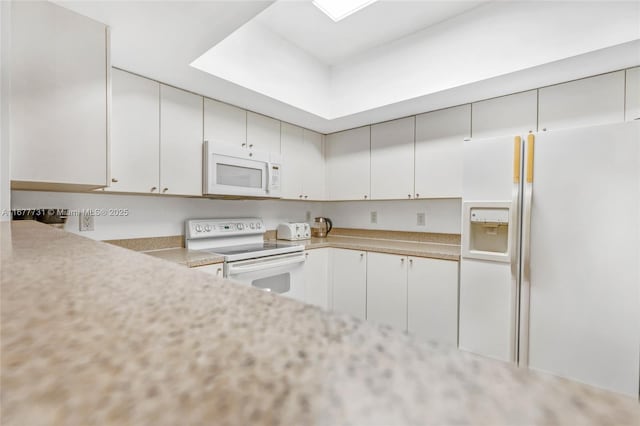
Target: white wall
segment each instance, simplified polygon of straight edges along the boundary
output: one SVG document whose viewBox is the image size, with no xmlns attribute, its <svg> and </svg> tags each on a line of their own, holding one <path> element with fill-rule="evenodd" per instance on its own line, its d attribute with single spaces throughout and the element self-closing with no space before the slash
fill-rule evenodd
<svg viewBox="0 0 640 426">
<path fill-rule="evenodd" d="M 68 193 L 25 191 L 12 191 L 12 204 L 14 209 L 57 208 L 78 209 L 129 209 L 129 216 L 95 216 L 95 231 L 79 233 L 78 217 L 70 216 L 65 227 L 69 231 L 97 240 L 178 235 L 183 234 L 184 219 L 200 217 L 242 217 L 255 216 L 263 218 L 268 229 L 275 229 L 278 223 L 289 221 L 305 221 L 307 211 L 312 219 L 317 216 L 329 216 L 337 227 L 447 233 L 460 233 L 460 199 L 391 201 L 310 202 L 263 200 L 248 200 L 242 201 L 152 196 L 120 195 L 97 193 Z M 426 226 L 416 226 L 416 216 L 418 212 L 426 212 Z M 370 224 L 369 216 L 370 211 L 378 211 L 378 224 Z"/>
<path fill-rule="evenodd" d="M 7 1 L 1 1 L 0 4 L 0 221 L 5 221 L 11 219 L 7 213 L 11 207 L 10 200 L 10 160 L 9 153 L 10 93 L 10 71 L 9 62 L 10 58 L 9 54 L 10 42 L 10 19 L 11 3 Z"/>
<path fill-rule="evenodd" d="M 323 209 L 324 214 L 331 219 L 336 227 L 375 229 L 422 232 L 447 233 L 460 233 L 461 221 L 461 199 L 434 199 L 428 200 L 376 201 L 350 201 L 325 203 Z M 417 213 L 426 213 L 426 226 L 417 226 Z M 373 211 L 377 212 L 377 224 L 370 223 L 370 214 Z"/>
<path fill-rule="evenodd" d="M 129 195 L 65 193 L 28 191 L 12 191 L 12 204 L 14 209 L 45 208 L 89 209 L 129 209 L 129 216 L 95 216 L 95 231 L 79 232 L 78 218 L 70 216 L 64 229 L 97 240 L 178 235 L 183 234 L 184 220 L 191 218 L 236 217 L 262 217 L 268 229 L 275 229 L 278 223 L 289 221 L 305 221 L 306 212 L 310 210 L 312 218 L 320 214 L 321 203 L 263 200 L 215 200 L 192 198 Z"/>
</svg>

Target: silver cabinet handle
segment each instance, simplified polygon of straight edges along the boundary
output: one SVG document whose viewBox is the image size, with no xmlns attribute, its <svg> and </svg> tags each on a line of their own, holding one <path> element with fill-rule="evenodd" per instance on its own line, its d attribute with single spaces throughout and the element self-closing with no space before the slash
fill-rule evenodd
<svg viewBox="0 0 640 426">
<path fill-rule="evenodd" d="M 420 194 L 418 193 L 416 193 L 416 198 L 419 198 Z"/>
<path fill-rule="evenodd" d="M 151 192 L 153 192 L 157 190 L 157 186 L 156 188 L 155 186 L 151 188 Z"/>
<path fill-rule="evenodd" d="M 164 193 L 168 191 L 168 188 L 167 187 L 163 188 L 163 191 L 162 192 Z"/>
<path fill-rule="evenodd" d="M 300 196 L 299 194 L 299 198 L 303 198 L 303 197 L 302 193 Z"/>
<path fill-rule="evenodd" d="M 252 148 L 253 146 L 253 144 L 249 144 L 249 148 Z"/>
<path fill-rule="evenodd" d="M 413 259 L 409 259 L 410 266 L 411 265 L 413 264 Z"/>
<path fill-rule="evenodd" d="M 242 143 L 242 147 L 246 147 L 247 144 L 246 143 Z"/>
<path fill-rule="evenodd" d="M 309 255 L 308 251 L 307 253 L 306 251 L 305 256 L 308 257 Z"/>
<path fill-rule="evenodd" d="M 369 197 L 366 195 L 364 195 L 364 198 L 366 199 Z"/>
<path fill-rule="evenodd" d="M 303 197 L 306 199 L 309 197 L 306 195 Z"/>
<path fill-rule="evenodd" d="M 253 155 L 253 153 L 249 153 L 249 156 L 252 157 Z"/>
<path fill-rule="evenodd" d="M 363 258 L 364 257 L 364 253 L 360 253 L 360 257 Z"/>
<path fill-rule="evenodd" d="M 408 194 L 408 198 L 412 198 L 412 195 L 410 194 Z"/>
<path fill-rule="evenodd" d="M 118 181 L 118 179 L 114 178 L 113 178 L 110 180 L 114 183 L 117 183 Z"/>
<path fill-rule="evenodd" d="M 405 259 L 403 256 L 400 260 L 401 260 L 401 263 L 404 263 Z"/>
</svg>

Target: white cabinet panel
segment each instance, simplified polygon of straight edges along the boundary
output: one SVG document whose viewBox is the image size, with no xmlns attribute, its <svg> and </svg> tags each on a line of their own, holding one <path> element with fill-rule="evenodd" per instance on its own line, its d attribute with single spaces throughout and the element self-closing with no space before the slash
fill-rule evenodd
<svg viewBox="0 0 640 426">
<path fill-rule="evenodd" d="M 329 200 L 355 200 L 368 199 L 370 195 L 370 127 L 367 126 L 327 135 L 326 140 L 326 155 L 327 195 Z"/>
<path fill-rule="evenodd" d="M 34 2 L 12 2 L 11 73 L 12 100 L 11 105 L 11 176 L 15 188 L 24 187 L 36 189 L 56 184 L 81 185 L 87 189 L 107 186 L 108 164 L 107 121 L 109 69 L 108 64 L 107 33 L 105 25 L 49 2 Z"/>
<path fill-rule="evenodd" d="M 329 309 L 330 306 L 329 280 L 329 248 L 312 249 L 306 252 L 306 260 L 304 268 L 305 294 L 305 302 L 311 304 L 318 306 L 324 309 Z"/>
<path fill-rule="evenodd" d="M 204 101 L 204 140 L 212 142 L 222 142 L 232 144 L 238 146 L 245 147 L 247 139 L 247 112 L 244 110 L 231 105 L 205 98 Z"/>
<path fill-rule="evenodd" d="M 626 70 L 626 84 L 625 107 L 625 120 L 630 121 L 640 119 L 640 67 L 637 67 Z"/>
<path fill-rule="evenodd" d="M 424 340 L 435 341 L 453 346 L 457 346 L 458 326 L 458 262 L 444 260 L 410 257 L 408 271 L 408 331 Z"/>
<path fill-rule="evenodd" d="M 415 198 L 461 197 L 462 193 L 463 159 L 463 140 L 470 137 L 471 127 L 471 104 L 436 111 L 416 116 L 415 169 Z"/>
<path fill-rule="evenodd" d="M 323 135 L 286 123 L 282 123 L 282 138 L 281 142 L 283 167 L 282 180 L 282 197 L 286 199 L 309 200 L 323 200 L 325 191 L 325 170 L 323 150 Z"/>
<path fill-rule="evenodd" d="M 367 253 L 363 251 L 359 251 L 340 249 L 331 249 L 332 297 L 332 307 L 334 311 L 349 314 L 364 320 L 366 316 L 367 272 Z"/>
<path fill-rule="evenodd" d="M 159 83 L 113 68 L 112 73 L 111 158 L 111 170 L 112 182 L 108 190 L 113 191 L 149 193 L 157 193 L 159 181 L 159 154 L 160 104 L 159 95 L 160 87 Z"/>
<path fill-rule="evenodd" d="M 367 270 L 366 317 L 368 321 L 389 325 L 406 332 L 407 326 L 407 258 L 403 256 L 369 252 L 367 256 Z"/>
<path fill-rule="evenodd" d="M 529 91 L 501 97 L 478 102 L 472 104 L 472 139 L 480 139 L 499 136 L 507 136 L 524 135 L 537 130 L 537 110 L 538 106 L 537 95 L 537 90 Z"/>
<path fill-rule="evenodd" d="M 280 153 L 280 121 L 269 117 L 251 112 L 247 112 L 247 128 L 246 135 L 248 148 L 262 151 L 275 152 Z"/>
<path fill-rule="evenodd" d="M 165 85 L 161 85 L 160 92 L 161 105 L 160 114 L 161 134 L 160 145 L 160 183 L 161 193 L 168 194 L 193 195 L 202 195 L 202 119 L 203 97 Z"/>
<path fill-rule="evenodd" d="M 413 197 L 414 191 L 414 150 L 415 128 L 415 117 L 408 117 L 371 126 L 371 199 L 409 199 Z"/>
<path fill-rule="evenodd" d="M 325 167 L 323 135 L 306 129 L 303 130 L 303 153 L 304 159 L 303 188 L 304 198 L 312 200 L 325 200 Z"/>
<path fill-rule="evenodd" d="M 538 127 L 543 131 L 574 127 L 583 127 L 624 121 L 624 105 L 625 89 L 624 84 L 625 76 L 624 71 L 611 73 L 556 85 L 539 89 L 539 120 Z"/>
<path fill-rule="evenodd" d="M 282 134 L 281 138 L 282 158 L 282 167 L 283 165 L 281 185 L 282 198 L 287 199 L 303 199 L 303 178 L 305 171 L 304 164 L 304 130 L 300 127 L 292 125 L 288 123 L 282 123 Z"/>
</svg>

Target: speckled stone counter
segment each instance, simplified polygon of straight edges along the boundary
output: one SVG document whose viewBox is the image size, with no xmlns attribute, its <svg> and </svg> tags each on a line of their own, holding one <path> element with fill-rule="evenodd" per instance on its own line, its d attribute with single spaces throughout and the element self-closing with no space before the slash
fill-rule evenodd
<svg viewBox="0 0 640 426">
<path fill-rule="evenodd" d="M 348 236 L 329 236 L 326 238 L 313 238 L 309 240 L 305 240 L 293 242 L 299 244 L 304 244 L 307 250 L 328 247 L 367 251 L 409 256 L 423 257 L 458 261 L 460 258 L 460 246 L 452 244 L 429 243 L 380 239 L 352 237 Z"/>
<path fill-rule="evenodd" d="M 208 274 L 108 244 L 97 242 L 36 223 L 27 221 L 0 225 L 1 341 L 1 425 L 204 425 L 321 425 L 484 424 L 488 425 L 577 424 L 639 424 L 640 408 L 636 400 L 450 349 L 425 344 L 387 327 L 378 327 L 344 315 L 336 315 L 282 297 L 214 278 Z"/>
<path fill-rule="evenodd" d="M 177 247 L 179 248 L 162 249 L 142 252 L 148 255 L 190 267 L 197 267 L 221 263 L 225 260 L 223 256 L 214 254 L 210 252 L 199 250 L 189 250 L 185 248 Z"/>
</svg>

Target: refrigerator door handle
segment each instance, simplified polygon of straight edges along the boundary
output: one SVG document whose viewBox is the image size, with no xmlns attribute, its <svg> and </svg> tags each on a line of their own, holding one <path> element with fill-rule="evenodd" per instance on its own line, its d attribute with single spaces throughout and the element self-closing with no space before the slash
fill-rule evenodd
<svg viewBox="0 0 640 426">
<path fill-rule="evenodd" d="M 535 136 L 529 133 L 526 143 L 526 167 L 525 174 L 526 178 L 524 188 L 522 226 L 522 238 L 521 242 L 522 257 L 520 295 L 520 303 L 519 358 L 519 366 L 528 366 L 529 344 L 529 314 L 530 292 L 531 279 L 530 270 L 530 258 L 531 252 L 530 248 L 531 238 L 531 217 L 533 193 L 533 170 L 534 158 Z"/>
<path fill-rule="evenodd" d="M 510 257 L 511 279 L 514 288 L 512 304 L 510 342 L 510 357 L 513 361 L 517 361 L 518 345 L 518 326 L 519 308 L 518 310 L 519 288 L 519 248 L 518 244 L 520 233 L 520 229 L 521 183 L 521 174 L 522 164 L 521 160 L 522 152 L 522 138 L 519 136 L 515 136 L 513 146 L 513 176 L 512 199 L 510 226 Z"/>
</svg>

